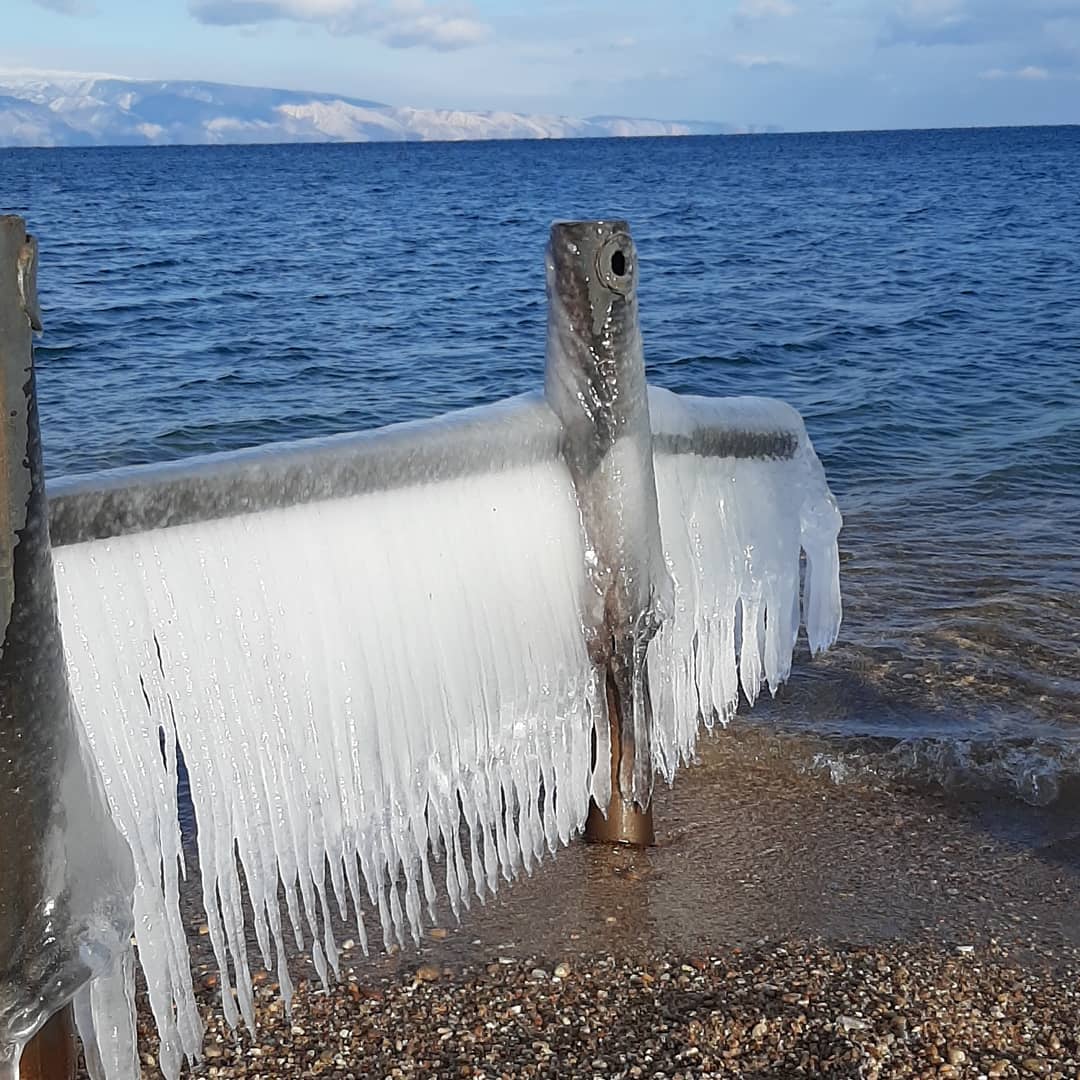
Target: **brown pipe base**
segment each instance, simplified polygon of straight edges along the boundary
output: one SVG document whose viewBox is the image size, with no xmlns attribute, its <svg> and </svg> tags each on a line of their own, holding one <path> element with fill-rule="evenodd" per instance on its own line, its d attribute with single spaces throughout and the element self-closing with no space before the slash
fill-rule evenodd
<svg viewBox="0 0 1080 1080">
<path fill-rule="evenodd" d="M 77 1058 L 77 1048 L 71 1009 L 69 1005 L 55 1014 L 48 1020 L 26 1046 L 23 1052 L 20 1067 L 20 1080 L 72 1080 L 75 1074 Z"/>
<path fill-rule="evenodd" d="M 625 804 L 617 792 L 612 798 L 606 817 L 595 803 L 591 804 L 585 828 L 585 839 L 589 842 L 630 845 L 640 847 L 655 846 L 655 838 L 651 808 L 643 811 L 636 806 Z"/>
<path fill-rule="evenodd" d="M 614 681 L 609 670 L 606 682 L 607 701 L 611 736 L 610 749 L 610 764 L 612 792 L 606 816 L 594 801 L 590 805 L 584 836 L 587 842 L 618 844 L 646 847 L 655 845 L 651 806 L 643 810 L 634 804 L 624 801 L 619 789 L 620 764 L 623 751 L 621 736 L 621 718 Z"/>
</svg>

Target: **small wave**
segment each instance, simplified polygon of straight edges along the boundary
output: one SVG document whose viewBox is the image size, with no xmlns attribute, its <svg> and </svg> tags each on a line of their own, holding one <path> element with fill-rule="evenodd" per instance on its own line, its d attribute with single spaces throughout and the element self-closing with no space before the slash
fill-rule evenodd
<svg viewBox="0 0 1080 1080">
<path fill-rule="evenodd" d="M 174 267 L 181 266 L 180 261 L 174 257 L 166 257 L 151 258 L 133 262 L 128 269 L 130 273 L 152 270 L 168 269 Z"/>
<path fill-rule="evenodd" d="M 1042 808 L 1070 804 L 1080 798 L 1080 745 L 1032 739 L 947 739 L 922 737 L 898 741 L 886 747 L 877 739 L 876 744 L 842 745 L 813 753 L 804 770 L 827 777 L 836 784 L 856 781 L 876 780 L 934 789 L 958 796 L 995 796 L 1019 800 L 1029 805 Z"/>
</svg>

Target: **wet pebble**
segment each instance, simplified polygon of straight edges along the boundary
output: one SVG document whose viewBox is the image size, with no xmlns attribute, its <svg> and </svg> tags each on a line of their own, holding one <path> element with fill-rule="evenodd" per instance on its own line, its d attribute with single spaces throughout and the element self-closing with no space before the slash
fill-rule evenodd
<svg viewBox="0 0 1080 1080">
<path fill-rule="evenodd" d="M 1080 963 L 1075 953 L 1063 950 L 1052 970 L 1019 965 L 1000 944 L 963 956 L 950 946 L 906 945 L 830 948 L 820 944 L 788 941 L 694 957 L 655 955 L 644 957 L 582 956 L 554 965 L 554 982 L 542 956 L 525 956 L 446 971 L 432 963 L 384 975 L 376 986 L 340 983 L 326 993 L 302 979 L 287 1018 L 277 996 L 257 995 L 258 1037 L 228 1032 L 213 991 L 199 991 L 207 1029 L 204 1061 L 193 1070 L 192 1077 L 345 1080 L 367 1077 L 443 1078 L 682 1077 L 790 1076 L 987 1078 L 1044 1077 L 1076 1078 L 1080 1065 Z M 139 1017 L 142 1053 L 153 1059 L 158 1051 L 144 1003 Z"/>
</svg>

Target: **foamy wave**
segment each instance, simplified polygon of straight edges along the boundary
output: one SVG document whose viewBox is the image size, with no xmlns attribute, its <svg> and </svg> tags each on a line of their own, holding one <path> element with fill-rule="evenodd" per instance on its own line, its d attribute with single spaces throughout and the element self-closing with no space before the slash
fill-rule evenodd
<svg viewBox="0 0 1080 1080">
<path fill-rule="evenodd" d="M 863 745 L 814 752 L 805 769 L 809 772 L 826 775 L 835 783 L 874 779 L 935 788 L 956 794 L 995 795 L 1016 798 L 1032 806 L 1047 807 L 1080 795 L 1080 746 L 1048 740 L 1026 739 L 947 739 L 926 737 L 901 740 L 886 748 L 873 748 Z"/>
</svg>

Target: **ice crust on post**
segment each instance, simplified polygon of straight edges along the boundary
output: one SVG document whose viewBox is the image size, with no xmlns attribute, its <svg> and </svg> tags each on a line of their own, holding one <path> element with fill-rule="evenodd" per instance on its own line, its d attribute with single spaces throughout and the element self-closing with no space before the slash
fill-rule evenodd
<svg viewBox="0 0 1080 1080">
<path fill-rule="evenodd" d="M 644 808 L 650 800 L 654 770 L 650 759 L 651 727 L 647 657 L 648 647 L 671 607 L 672 583 L 662 557 L 645 368 L 637 312 L 637 255 L 625 221 L 559 222 L 552 226 L 547 253 L 548 323 L 544 396 L 564 427 L 563 451 L 574 483 L 585 541 L 588 574 L 582 612 L 590 655 L 601 678 L 611 677 L 621 728 L 618 782 L 623 799 Z"/>
<path fill-rule="evenodd" d="M 133 986 L 129 981 L 131 864 L 129 854 L 106 808 L 98 768 L 70 699 L 55 593 L 33 369 L 31 326 L 37 321 L 33 282 L 37 249 L 19 217 L 0 217 L 0 550 L 0 968 L 0 1079 L 16 1080 L 23 1046 L 53 1014 L 75 999 L 87 1045 L 93 1048 L 95 1003 L 107 999 L 112 1032 L 110 1053 L 122 1068 L 135 1069 Z"/>
</svg>

